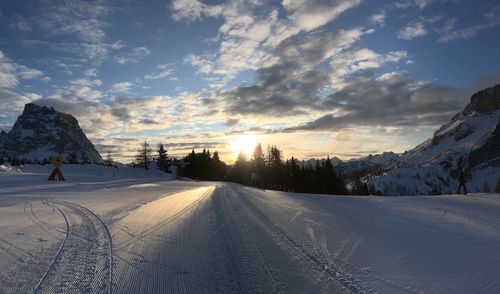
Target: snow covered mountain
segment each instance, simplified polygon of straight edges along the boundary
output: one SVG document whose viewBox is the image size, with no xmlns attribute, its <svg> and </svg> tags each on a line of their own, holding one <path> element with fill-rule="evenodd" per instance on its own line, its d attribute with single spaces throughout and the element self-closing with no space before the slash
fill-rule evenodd
<svg viewBox="0 0 500 294">
<path fill-rule="evenodd" d="M 360 158 L 348 160 L 341 163 L 337 166 L 337 170 L 348 180 L 353 180 L 358 177 L 364 177 L 368 175 L 379 175 L 395 167 L 399 163 L 400 159 L 400 155 L 392 152 L 385 152 L 381 154 L 371 155 Z"/>
<path fill-rule="evenodd" d="M 462 157 L 462 166 L 469 174 L 467 185 L 470 191 L 477 191 L 484 192 L 493 191 L 500 177 L 500 84 L 476 93 L 471 98 L 470 102 L 463 111 L 454 116 L 450 121 L 435 132 L 434 136 L 413 149 L 404 153 L 394 168 L 383 175 L 372 179 L 372 183 L 377 191 L 381 192 L 385 195 L 428 195 L 434 192 L 449 193 L 455 192 L 459 161 Z"/>
<path fill-rule="evenodd" d="M 319 161 L 321 165 L 322 164 L 327 160 L 324 158 L 320 159 L 312 158 L 313 159 L 303 160 L 299 161 L 299 165 L 305 167 L 309 166 L 311 167 L 315 167 L 317 161 Z M 335 157 L 330 158 L 330 160 L 332 164 L 333 167 L 335 167 L 341 164 L 343 161 L 337 157 L 333 156 Z"/>
<path fill-rule="evenodd" d="M 25 105 L 25 108 L 21 116 L 19 116 L 11 131 L 7 133 L 2 131 L 0 134 L 0 154 L 3 158 L 14 157 L 28 161 L 37 161 L 45 159 L 55 155 L 60 155 L 64 158 L 72 158 L 72 160 L 91 162 L 101 162 L 103 158 L 88 139 L 80 127 L 77 120 L 71 115 L 59 112 L 52 108 L 44 107 L 30 103 Z"/>
</svg>

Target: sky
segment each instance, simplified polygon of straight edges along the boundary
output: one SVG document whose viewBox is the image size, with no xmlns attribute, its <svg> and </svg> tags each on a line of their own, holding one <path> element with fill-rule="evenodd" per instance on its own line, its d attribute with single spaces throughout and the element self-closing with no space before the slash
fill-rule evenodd
<svg viewBox="0 0 500 294">
<path fill-rule="evenodd" d="M 0 2 L 0 129 L 8 132 L 27 102 L 50 106 L 60 111 L 73 114 L 101 154 L 111 153 L 114 159 L 124 162 L 130 161 L 141 141 L 164 144 L 172 156 L 183 157 L 193 148 L 217 150 L 225 161 L 234 161 L 239 150 L 259 142 L 281 146 L 286 157 L 294 156 L 303 159 L 336 156 L 342 159 L 355 158 L 385 151 L 405 152 L 431 136 L 436 129 L 465 107 L 471 94 L 480 89 L 500 83 L 500 3 L 495 0 L 400 0 L 393 1 L 341 0 L 224 1 L 165 0 L 23 0 Z"/>
</svg>

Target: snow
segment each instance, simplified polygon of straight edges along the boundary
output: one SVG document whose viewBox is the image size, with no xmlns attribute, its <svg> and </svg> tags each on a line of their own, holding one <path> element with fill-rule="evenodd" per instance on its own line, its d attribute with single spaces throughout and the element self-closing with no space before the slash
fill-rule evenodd
<svg viewBox="0 0 500 294">
<path fill-rule="evenodd" d="M 469 155 L 472 151 L 482 146 L 491 136 L 500 118 L 500 110 L 487 113 L 473 113 L 459 116 L 453 121 L 441 127 L 435 134 L 433 138 L 426 141 L 410 151 L 402 155 L 398 165 L 384 175 L 370 179 L 376 190 L 381 192 L 385 195 L 431 195 L 433 189 L 439 189 L 443 194 L 452 193 L 456 190 L 456 175 L 451 173 L 457 170 L 458 162 L 462 157 L 464 167 L 466 169 Z M 482 192 L 486 182 L 492 191 L 500 177 L 500 168 L 493 166 L 489 166 L 485 163 L 471 168 L 470 173 L 472 178 L 467 181 L 468 191 Z"/>
<path fill-rule="evenodd" d="M 15 171 L 3 166 L 0 178 L 0 292 L 15 293 L 35 292 L 202 293 L 294 292 L 301 293 L 398 293 L 407 292 L 430 293 L 498 293 L 500 289 L 500 195 L 494 194 L 451 195 L 422 197 L 356 197 L 289 193 L 251 188 L 236 184 L 215 182 L 177 181 L 174 176 L 153 170 L 87 165 L 64 165 L 66 182 L 47 182 L 50 166 L 26 165 Z"/>
</svg>

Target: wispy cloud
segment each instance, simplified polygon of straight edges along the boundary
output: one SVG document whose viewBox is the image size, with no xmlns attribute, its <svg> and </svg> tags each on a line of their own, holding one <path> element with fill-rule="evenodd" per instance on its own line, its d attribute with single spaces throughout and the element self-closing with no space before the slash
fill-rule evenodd
<svg viewBox="0 0 500 294">
<path fill-rule="evenodd" d="M 141 59 L 145 58 L 151 54 L 151 50 L 146 47 L 142 46 L 140 47 L 136 47 L 131 50 L 131 52 L 123 53 L 119 54 L 114 57 L 116 62 L 123 65 L 124 64 L 136 63 Z"/>
<path fill-rule="evenodd" d="M 426 36 L 427 32 L 423 23 L 421 22 L 412 22 L 398 32 L 397 36 L 401 39 L 408 40 L 412 40 L 419 37 Z"/>
<path fill-rule="evenodd" d="M 445 43 L 469 39 L 475 37 L 479 32 L 499 26 L 500 26 L 500 5 L 494 7 L 486 13 L 482 22 L 477 24 L 460 29 L 455 29 L 457 19 L 453 18 L 447 21 L 441 31 L 442 35 L 438 40 L 438 42 Z"/>
<path fill-rule="evenodd" d="M 159 64 L 161 65 L 157 65 L 157 71 L 151 74 L 144 75 L 144 79 L 149 80 L 155 80 L 164 79 L 171 76 L 174 72 L 175 68 L 173 64 Z"/>
<path fill-rule="evenodd" d="M 50 79 L 40 70 L 28 67 L 24 65 L 19 64 L 15 62 L 9 58 L 0 50 L 0 87 L 7 88 L 16 88 L 19 84 L 21 80 L 44 79 Z"/>
<path fill-rule="evenodd" d="M 120 83 L 116 83 L 111 86 L 111 90 L 114 92 L 129 92 L 131 89 L 133 85 L 133 83 L 131 82 L 118 82 Z"/>
</svg>

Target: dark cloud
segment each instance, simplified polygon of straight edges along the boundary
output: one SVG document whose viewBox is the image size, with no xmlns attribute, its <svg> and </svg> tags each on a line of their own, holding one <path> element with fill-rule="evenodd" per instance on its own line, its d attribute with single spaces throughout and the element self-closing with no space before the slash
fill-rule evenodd
<svg viewBox="0 0 500 294">
<path fill-rule="evenodd" d="M 156 125 L 161 124 L 158 121 L 146 118 L 144 119 L 142 119 L 138 122 L 145 125 Z"/>
<path fill-rule="evenodd" d="M 225 123 L 226 126 L 228 127 L 232 127 L 238 124 L 239 123 L 239 119 L 235 118 L 228 118 Z"/>
<path fill-rule="evenodd" d="M 338 33 L 322 32 L 308 37 L 304 39 L 299 36 L 293 37 L 283 42 L 277 49 L 276 55 L 278 59 L 275 64 L 269 67 L 261 68 L 256 71 L 258 84 L 249 86 L 240 86 L 220 94 L 227 105 L 226 111 L 232 114 L 281 115 L 296 115 L 306 113 L 306 109 L 314 108 L 318 100 L 318 93 L 330 79 L 328 73 L 319 68 L 321 64 L 343 50 L 349 48 L 363 33 L 361 29 L 356 28 L 348 31 L 342 30 Z"/>
<path fill-rule="evenodd" d="M 329 109 L 333 112 L 302 125 L 285 129 L 285 131 L 310 130 L 336 130 L 356 126 L 386 127 L 393 126 L 437 126 L 447 121 L 455 113 L 463 109 L 470 94 L 470 90 L 463 90 L 437 84 L 423 84 L 412 78 L 408 73 L 394 73 L 378 76 L 371 72 L 366 72 L 353 76 L 347 80 L 343 88 L 325 98 L 321 104 L 321 109 L 327 110 Z"/>
<path fill-rule="evenodd" d="M 60 112 L 71 114 L 77 116 L 88 114 L 87 106 L 96 106 L 99 104 L 95 102 L 88 101 L 84 103 L 83 102 L 77 103 L 69 101 L 63 99 L 51 98 L 40 99 L 32 102 L 40 106 L 52 107 L 56 110 Z"/>
</svg>

